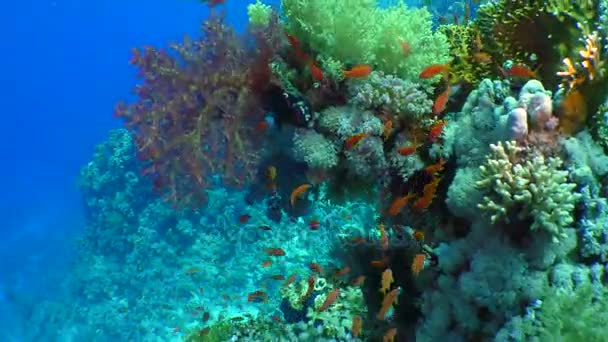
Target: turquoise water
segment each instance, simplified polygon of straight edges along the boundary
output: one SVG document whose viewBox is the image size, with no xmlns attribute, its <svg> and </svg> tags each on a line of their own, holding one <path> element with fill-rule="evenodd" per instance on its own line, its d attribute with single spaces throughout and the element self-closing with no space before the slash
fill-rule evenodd
<svg viewBox="0 0 608 342">
<path fill-rule="evenodd" d="M 0 341 L 608 341 L 605 264 L 607 260 L 608 88 L 605 59 L 608 3 L 602 0 L 579 3 L 520 1 L 367 1 L 335 2 L 286 0 L 264 3 L 209 0 L 155 3 L 22 2 L 11 6 L 8 71 L 16 86 L 7 86 L 5 126 L 5 185 L 1 199 L 5 238 L 0 243 Z"/>
</svg>

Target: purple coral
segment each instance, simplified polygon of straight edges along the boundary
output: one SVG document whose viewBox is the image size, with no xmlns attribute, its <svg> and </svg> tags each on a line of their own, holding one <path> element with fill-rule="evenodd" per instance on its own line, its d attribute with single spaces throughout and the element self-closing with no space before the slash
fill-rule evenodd
<svg viewBox="0 0 608 342">
<path fill-rule="evenodd" d="M 253 81 L 260 82 L 259 68 L 253 69 L 260 64 L 259 54 L 269 55 L 266 50 L 256 54 L 248 50 L 232 29 L 225 25 L 221 16 L 213 16 L 203 23 L 201 39 L 195 40 L 186 39 L 182 44 L 172 44 L 170 52 L 149 47 L 133 51 L 131 63 L 139 68 L 139 75 L 144 81 L 134 89 L 139 99 L 131 104 L 119 103 L 114 115 L 124 119 L 126 128 L 132 131 L 138 148 L 138 159 L 148 162 L 142 173 L 152 178 L 155 189 L 174 203 L 198 204 L 205 200 L 205 189 L 211 186 L 209 175 L 220 175 L 225 185 L 242 186 L 252 178 L 258 159 L 259 142 L 254 131 L 255 123 L 263 119 L 264 113 L 258 103 L 254 92 L 250 91 Z"/>
</svg>

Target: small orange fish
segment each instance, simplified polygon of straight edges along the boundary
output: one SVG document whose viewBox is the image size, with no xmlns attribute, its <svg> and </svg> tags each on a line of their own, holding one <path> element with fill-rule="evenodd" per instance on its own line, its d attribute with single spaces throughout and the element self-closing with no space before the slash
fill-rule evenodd
<svg viewBox="0 0 608 342">
<path fill-rule="evenodd" d="M 383 260 L 372 260 L 370 263 L 371 266 L 375 268 L 381 269 L 386 268 L 387 264 L 388 265 L 387 261 Z"/>
<path fill-rule="evenodd" d="M 315 263 L 311 263 L 310 265 L 310 269 L 314 272 L 315 272 L 321 275 L 323 274 L 323 270 L 321 266 L 319 264 Z"/>
<path fill-rule="evenodd" d="M 444 169 L 445 161 L 443 158 L 440 158 L 438 162 L 434 164 L 430 165 L 425 168 L 425 172 L 430 175 L 435 175 L 439 172 L 440 172 Z"/>
<path fill-rule="evenodd" d="M 380 320 L 385 320 L 386 316 L 386 314 L 391 307 L 397 300 L 399 293 L 400 289 L 401 288 L 397 287 L 396 288 L 392 290 L 385 295 L 384 296 L 379 312 L 377 314 L 377 319 Z"/>
<path fill-rule="evenodd" d="M 433 64 L 424 69 L 419 75 L 419 78 L 424 79 L 428 79 L 440 74 L 443 73 L 448 70 L 448 64 Z"/>
<path fill-rule="evenodd" d="M 345 266 L 345 267 L 341 269 L 336 271 L 335 275 L 338 277 L 344 276 L 344 275 L 348 274 L 351 270 L 352 269 L 348 266 Z"/>
<path fill-rule="evenodd" d="M 388 330 L 387 330 L 384 336 L 383 337 L 383 342 L 394 342 L 397 334 L 397 328 L 392 328 Z"/>
<path fill-rule="evenodd" d="M 537 72 L 531 70 L 527 67 L 523 65 L 514 65 L 507 71 L 508 75 L 512 77 L 523 78 L 537 78 Z"/>
<path fill-rule="evenodd" d="M 265 260 L 262 264 L 261 266 L 265 268 L 270 267 L 272 264 L 272 260 L 268 259 L 269 260 Z"/>
<path fill-rule="evenodd" d="M 417 148 L 417 146 L 412 144 L 401 148 L 397 150 L 398 153 L 403 156 L 407 156 L 411 155 L 416 152 Z"/>
<path fill-rule="evenodd" d="M 408 203 L 414 196 L 413 193 L 409 193 L 405 196 L 403 196 L 398 198 L 393 201 L 387 213 L 391 216 L 395 216 L 401 212 L 401 211 Z"/>
<path fill-rule="evenodd" d="M 303 297 L 299 300 L 303 303 L 308 299 L 314 290 L 315 282 L 315 277 L 311 275 L 308 279 L 307 282 L 307 291 Z"/>
<path fill-rule="evenodd" d="M 271 256 L 284 256 L 286 255 L 285 251 L 281 248 L 269 248 L 265 250 L 265 253 Z"/>
<path fill-rule="evenodd" d="M 325 299 L 325 300 L 322 305 L 317 311 L 318 312 L 322 312 L 326 310 L 338 299 L 339 295 L 339 288 L 336 288 L 336 289 L 329 293 Z"/>
<path fill-rule="evenodd" d="M 449 99 L 450 91 L 451 90 L 449 86 L 435 99 L 433 106 L 433 113 L 434 115 L 438 115 L 446 109 L 447 103 Z"/>
<path fill-rule="evenodd" d="M 353 287 L 357 287 L 362 285 L 365 281 L 366 277 L 363 275 L 361 275 L 357 277 L 351 282 L 351 286 Z"/>
<path fill-rule="evenodd" d="M 387 141 L 390 137 L 391 136 L 394 129 L 393 126 L 393 121 L 389 118 L 385 120 L 383 130 L 382 136 L 384 141 Z"/>
<path fill-rule="evenodd" d="M 473 54 L 473 58 L 477 63 L 484 64 L 489 64 L 492 62 L 492 58 L 488 53 L 484 52 L 477 52 Z"/>
<path fill-rule="evenodd" d="M 381 280 L 381 286 L 380 291 L 384 296 L 389 291 L 391 286 L 394 281 L 392 270 L 388 268 L 382 273 Z"/>
<path fill-rule="evenodd" d="M 244 214 L 239 217 L 239 222 L 245 224 L 243 223 L 247 223 L 251 217 L 250 215 Z"/>
<path fill-rule="evenodd" d="M 423 242 L 425 236 L 423 231 L 418 230 L 414 230 L 413 235 L 413 236 L 416 241 Z"/>
<path fill-rule="evenodd" d="M 280 317 L 275 315 L 276 316 L 272 316 L 271 319 L 276 322 L 281 323 L 283 323 L 283 321 Z"/>
<path fill-rule="evenodd" d="M 318 230 L 320 227 L 320 222 L 318 220 L 314 219 L 310 221 L 308 225 L 311 230 Z"/>
<path fill-rule="evenodd" d="M 210 327 L 206 327 L 202 329 L 201 329 L 199 333 L 202 337 L 203 336 L 207 335 L 210 331 Z"/>
<path fill-rule="evenodd" d="M 265 291 L 258 290 L 248 294 L 248 302 L 265 302 L 268 300 L 268 296 Z"/>
<path fill-rule="evenodd" d="M 270 279 L 280 281 L 285 280 L 285 277 L 282 275 L 272 275 L 270 278 Z"/>
<path fill-rule="evenodd" d="M 316 63 L 313 62 L 310 67 L 310 69 L 312 76 L 315 81 L 320 82 L 322 81 L 324 77 L 323 72 L 316 64 Z"/>
<path fill-rule="evenodd" d="M 444 126 L 448 123 L 447 122 L 446 120 L 439 120 L 432 125 L 429 132 L 429 136 L 428 137 L 430 142 L 435 142 L 440 135 L 442 134 Z"/>
<path fill-rule="evenodd" d="M 345 70 L 344 69 L 343 74 L 345 78 L 364 78 L 368 77 L 372 70 L 371 66 L 367 65 L 356 65 L 349 70 Z"/>
<path fill-rule="evenodd" d="M 383 224 L 379 224 L 378 227 L 378 228 L 380 232 L 380 245 L 382 250 L 385 251 L 388 249 L 389 245 L 388 237 L 385 229 Z"/>
<path fill-rule="evenodd" d="M 292 206 L 294 206 L 297 199 L 308 190 L 312 187 L 311 186 L 310 184 L 302 184 L 294 189 L 291 194 L 290 198 L 290 202 Z"/>
<path fill-rule="evenodd" d="M 423 270 L 425 265 L 426 255 L 424 254 L 416 254 L 412 262 L 411 266 L 411 270 L 413 275 L 416 276 Z"/>
<path fill-rule="evenodd" d="M 361 316 L 355 315 L 352 320 L 352 326 L 351 328 L 352 336 L 356 338 L 361 334 L 362 322 Z"/>
<path fill-rule="evenodd" d="M 293 283 L 296 279 L 297 275 L 296 274 L 292 274 L 286 281 L 283 285 L 284 286 L 288 286 Z"/>
<path fill-rule="evenodd" d="M 261 120 L 263 121 L 258 122 L 255 128 L 256 133 L 261 134 L 267 131 L 269 127 L 269 123 L 265 120 Z"/>
<path fill-rule="evenodd" d="M 401 46 L 404 57 L 406 57 L 410 56 L 411 52 L 411 44 L 407 42 L 403 42 L 400 44 Z"/>
<path fill-rule="evenodd" d="M 304 63 L 307 63 L 310 59 L 310 57 L 303 51 L 299 40 L 294 36 L 290 35 L 286 32 L 285 31 L 285 36 L 286 36 L 290 44 L 294 50 L 297 59 Z"/>
<path fill-rule="evenodd" d="M 210 314 L 209 312 L 205 312 L 202 317 L 202 321 L 205 322 L 207 322 L 210 318 Z"/>
<path fill-rule="evenodd" d="M 365 133 L 360 133 L 350 137 L 345 141 L 344 145 L 344 149 L 346 150 L 350 150 L 357 146 L 361 141 L 361 140 L 367 136 L 367 134 Z"/>
</svg>

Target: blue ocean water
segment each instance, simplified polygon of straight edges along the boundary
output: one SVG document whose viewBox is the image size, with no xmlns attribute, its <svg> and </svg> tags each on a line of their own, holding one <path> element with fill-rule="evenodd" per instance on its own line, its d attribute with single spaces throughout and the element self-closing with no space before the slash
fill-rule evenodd
<svg viewBox="0 0 608 342">
<path fill-rule="evenodd" d="M 112 117 L 112 110 L 118 100 L 130 98 L 135 79 L 135 70 L 128 62 L 132 48 L 145 45 L 166 46 L 168 42 L 181 40 L 184 34 L 198 36 L 200 23 L 208 14 L 208 8 L 195 1 L 166 2 L 162 1 L 49 1 L 28 0 L 4 3 L 0 23 L 4 36 L 0 63 L 3 67 L 3 81 L 0 90 L 3 108 L 0 142 L 2 147 L 0 213 L 2 219 L 0 247 L 0 340 L 24 340 L 20 333 L 27 330 L 27 318 L 21 305 L 30 306 L 42 299 L 51 297 L 73 261 L 74 239 L 81 233 L 85 223 L 81 197 L 77 184 L 79 170 L 89 161 L 96 145 L 108 137 L 108 130 L 122 126 L 120 122 Z M 245 5 L 233 5 L 227 13 L 227 19 L 242 31 L 246 20 Z M 25 303 L 12 301 L 12 297 L 21 297 Z"/>
<path fill-rule="evenodd" d="M 594 0 L 579 4 L 509 1 L 267 1 L 278 13 L 256 1 L 205 0 L 111 2 L 24 1 L 7 4 L 0 16 L 0 29 L 6 36 L 0 61 L 5 81 L 0 86 L 4 112 L 0 138 L 3 161 L 0 203 L 0 341 L 607 341 L 608 183 L 608 73 L 607 66 L 608 0 Z"/>
</svg>

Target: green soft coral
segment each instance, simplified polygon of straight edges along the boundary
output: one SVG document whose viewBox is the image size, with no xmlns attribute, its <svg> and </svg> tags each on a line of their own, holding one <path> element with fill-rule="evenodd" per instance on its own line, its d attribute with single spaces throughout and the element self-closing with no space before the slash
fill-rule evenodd
<svg viewBox="0 0 608 342">
<path fill-rule="evenodd" d="M 263 3 L 259 0 L 256 2 L 247 6 L 247 12 L 249 20 L 249 23 L 255 26 L 260 26 L 264 27 L 268 25 L 270 21 L 271 14 L 272 14 L 272 7 Z"/>
<path fill-rule="evenodd" d="M 447 63 L 449 59 L 449 47 L 445 36 L 432 30 L 431 14 L 425 9 L 409 9 L 402 0 L 391 6 L 383 8 L 379 7 L 377 0 L 352 0 L 344 1 L 322 0 L 311 1 L 297 0 L 282 0 L 282 8 L 286 26 L 289 33 L 297 37 L 305 45 L 324 58 L 331 58 L 347 65 L 362 64 L 370 64 L 377 70 L 406 79 L 417 79 L 419 74 L 426 66 L 437 63 Z M 406 57 L 401 43 L 408 43 L 411 51 Z"/>
</svg>

